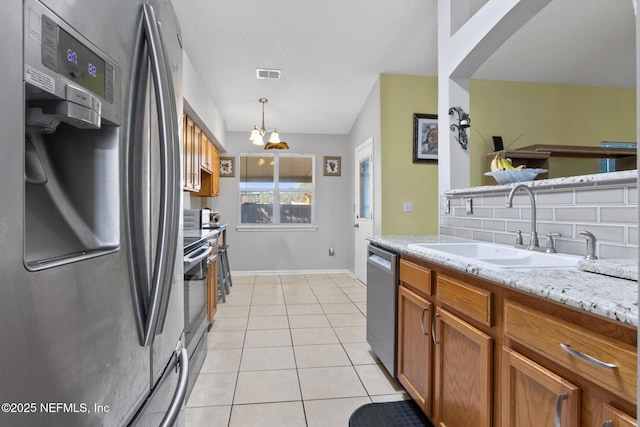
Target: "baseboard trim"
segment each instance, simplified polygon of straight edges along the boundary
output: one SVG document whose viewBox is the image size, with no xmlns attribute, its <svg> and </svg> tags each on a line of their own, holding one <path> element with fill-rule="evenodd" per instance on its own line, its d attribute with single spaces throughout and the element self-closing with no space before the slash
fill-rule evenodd
<svg viewBox="0 0 640 427">
<path fill-rule="evenodd" d="M 354 273 L 350 271 L 345 269 L 332 270 L 326 269 L 328 270 L 265 270 L 243 271 L 238 271 L 232 270 L 231 272 L 232 276 L 239 276 L 262 275 L 303 275 L 326 274 L 346 274 L 355 279 L 356 277 Z"/>
</svg>

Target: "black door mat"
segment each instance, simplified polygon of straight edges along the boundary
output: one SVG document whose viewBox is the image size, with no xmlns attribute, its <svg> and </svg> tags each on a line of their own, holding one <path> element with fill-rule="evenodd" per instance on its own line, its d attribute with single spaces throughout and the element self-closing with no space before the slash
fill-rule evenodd
<svg viewBox="0 0 640 427">
<path fill-rule="evenodd" d="M 413 400 L 405 400 L 401 401 L 373 403 L 364 405 L 357 409 L 351 416 L 349 420 L 349 427 L 433 427 L 432 424 Z"/>
</svg>

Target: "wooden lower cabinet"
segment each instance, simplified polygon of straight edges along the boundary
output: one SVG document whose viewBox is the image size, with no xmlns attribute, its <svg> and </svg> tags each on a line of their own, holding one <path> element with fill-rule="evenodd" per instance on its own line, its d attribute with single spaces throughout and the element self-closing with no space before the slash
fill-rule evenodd
<svg viewBox="0 0 640 427">
<path fill-rule="evenodd" d="M 605 403 L 603 406 L 602 423 L 602 427 L 637 427 L 637 420 L 624 412 Z"/>
<path fill-rule="evenodd" d="M 504 347 L 503 352 L 503 374 L 502 425 L 513 427 L 535 427 L 544 426 L 567 427 L 580 427 L 580 389 L 567 380 L 509 348 Z"/>
<path fill-rule="evenodd" d="M 207 267 L 207 321 L 211 323 L 215 314 L 217 310 L 217 263 L 218 259 L 216 256 L 214 259 L 208 262 Z"/>
<path fill-rule="evenodd" d="M 444 309 L 437 308 L 435 318 L 435 358 L 434 371 L 435 381 L 433 419 L 434 424 L 443 427 L 486 427 L 492 425 L 493 388 L 493 338 Z"/>
<path fill-rule="evenodd" d="M 412 291 L 408 287 L 400 285 L 398 293 L 398 366 L 397 373 L 399 381 L 407 391 L 414 401 L 420 406 L 427 416 L 431 417 L 432 393 L 432 353 L 431 324 L 433 305 L 423 297 Z"/>
<path fill-rule="evenodd" d="M 584 312 L 547 299 L 520 292 L 480 278 L 451 270 L 446 267 L 409 257 L 401 260 L 398 299 L 398 380 L 436 427 L 637 427 L 637 328 Z"/>
</svg>

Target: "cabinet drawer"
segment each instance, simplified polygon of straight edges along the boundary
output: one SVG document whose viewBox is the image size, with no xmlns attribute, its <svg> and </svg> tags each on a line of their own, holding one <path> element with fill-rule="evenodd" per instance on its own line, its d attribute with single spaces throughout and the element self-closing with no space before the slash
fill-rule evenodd
<svg viewBox="0 0 640 427">
<path fill-rule="evenodd" d="M 478 321 L 488 326 L 492 326 L 492 292 L 472 286 L 440 274 L 437 278 L 437 291 L 438 299 L 448 305 Z"/>
<path fill-rule="evenodd" d="M 637 393 L 636 388 L 637 381 L 636 376 L 636 350 L 631 346 L 610 341 L 603 336 L 592 332 L 584 328 L 518 304 L 508 300 L 505 304 L 505 332 L 510 338 L 523 344 L 542 355 L 630 402 L 635 402 Z M 615 365 L 611 367 L 599 366 L 580 357 L 577 353 L 571 354 L 570 351 L 577 352 L 602 362 Z"/>
<path fill-rule="evenodd" d="M 400 274 L 399 276 L 401 281 L 406 283 L 427 295 L 432 295 L 431 270 L 408 261 L 404 259 L 400 259 Z"/>
</svg>

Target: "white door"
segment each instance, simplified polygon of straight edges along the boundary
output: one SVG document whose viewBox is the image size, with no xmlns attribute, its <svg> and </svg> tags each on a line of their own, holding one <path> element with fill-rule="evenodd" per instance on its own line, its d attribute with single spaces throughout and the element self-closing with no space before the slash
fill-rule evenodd
<svg viewBox="0 0 640 427">
<path fill-rule="evenodd" d="M 373 138 L 369 139 L 357 147 L 355 151 L 355 219 L 354 228 L 355 226 L 355 269 L 356 277 L 365 284 L 367 283 L 366 273 L 367 257 L 367 242 L 364 237 L 373 235 L 373 171 Z"/>
</svg>

